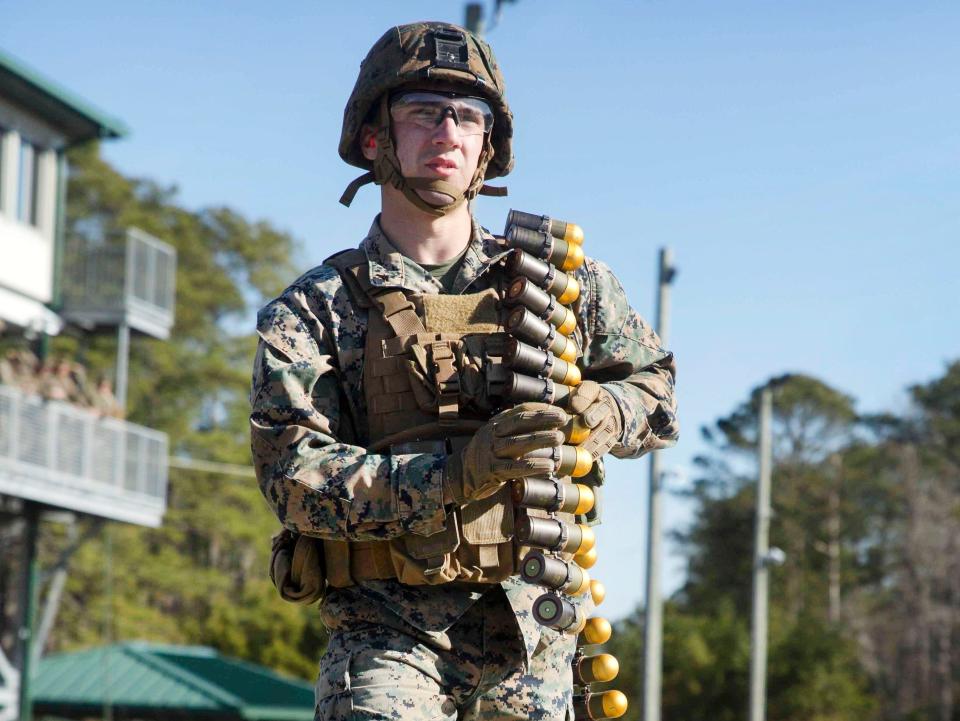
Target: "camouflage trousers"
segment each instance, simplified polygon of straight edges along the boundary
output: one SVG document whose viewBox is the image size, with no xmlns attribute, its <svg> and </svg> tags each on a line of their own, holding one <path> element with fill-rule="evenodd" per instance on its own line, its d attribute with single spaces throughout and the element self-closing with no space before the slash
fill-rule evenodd
<svg viewBox="0 0 960 721">
<path fill-rule="evenodd" d="M 576 638 L 546 628 L 526 670 L 524 646 L 514 614 L 501 587 L 495 586 L 473 605 L 449 630 L 450 647 L 430 642 L 428 638 L 383 625 L 362 622 L 334 630 L 321 662 L 316 694 L 315 721 L 506 721 L 511 720 L 572 721 L 572 663 Z"/>
</svg>

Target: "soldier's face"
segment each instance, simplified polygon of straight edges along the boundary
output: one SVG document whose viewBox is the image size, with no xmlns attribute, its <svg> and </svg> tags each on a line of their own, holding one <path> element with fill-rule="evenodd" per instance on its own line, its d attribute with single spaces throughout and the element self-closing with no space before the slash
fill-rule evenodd
<svg viewBox="0 0 960 721">
<path fill-rule="evenodd" d="M 476 171 L 485 140 L 485 135 L 464 135 L 452 117 L 446 117 L 432 129 L 411 123 L 393 123 L 393 131 L 395 148 L 403 176 L 407 178 L 417 177 L 442 180 L 452 185 L 461 192 L 467 189 Z M 450 202 L 451 198 L 443 193 L 417 190 L 418 194 L 428 203 L 440 205 Z M 369 144 L 373 134 L 372 130 L 362 136 L 362 148 L 365 156 L 372 160 L 376 157 L 376 147 Z"/>
</svg>

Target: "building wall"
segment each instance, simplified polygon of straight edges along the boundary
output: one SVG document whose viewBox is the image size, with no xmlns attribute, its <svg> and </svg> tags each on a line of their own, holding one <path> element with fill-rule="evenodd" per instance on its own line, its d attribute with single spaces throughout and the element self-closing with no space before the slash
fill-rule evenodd
<svg viewBox="0 0 960 721">
<path fill-rule="evenodd" d="M 57 149 L 63 146 L 63 139 L 47 125 L 24 110 L 0 98 L 0 260 L 0 287 L 17 292 L 30 299 L 46 303 L 52 299 L 57 187 Z M 0 319 L 4 312 L 0 306 Z"/>
</svg>

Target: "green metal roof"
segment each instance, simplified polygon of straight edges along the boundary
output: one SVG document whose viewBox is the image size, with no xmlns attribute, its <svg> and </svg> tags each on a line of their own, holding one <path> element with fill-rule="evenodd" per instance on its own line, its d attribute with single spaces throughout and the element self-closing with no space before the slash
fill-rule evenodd
<svg viewBox="0 0 960 721">
<path fill-rule="evenodd" d="M 124 123 L 104 113 L 6 53 L 0 50 L 0 96 L 40 116 L 63 133 L 71 143 L 97 138 L 118 138 L 128 134 L 129 130 Z"/>
<path fill-rule="evenodd" d="M 167 719 L 175 715 L 223 719 L 246 719 L 252 721 L 312 721 L 314 709 L 313 686 L 306 682 L 283 677 L 266 668 L 220 655 L 210 647 L 176 646 L 133 642 L 75 652 L 52 655 L 41 660 L 34 685 L 35 715 L 47 714 L 67 718 L 82 718 L 98 714 L 108 704 L 116 717 Z"/>
</svg>

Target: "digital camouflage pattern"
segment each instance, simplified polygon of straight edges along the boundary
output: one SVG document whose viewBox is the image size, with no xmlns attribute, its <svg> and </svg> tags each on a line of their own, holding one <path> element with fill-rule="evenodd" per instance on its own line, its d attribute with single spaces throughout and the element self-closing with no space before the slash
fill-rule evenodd
<svg viewBox="0 0 960 721">
<path fill-rule="evenodd" d="M 419 22 L 391 28 L 374 44 L 361 64 L 357 80 L 345 109 L 339 151 L 341 158 L 349 164 L 368 170 L 373 168 L 373 163 L 362 155 L 357 143 L 361 128 L 377 101 L 386 93 L 405 85 L 448 83 L 468 94 L 484 97 L 490 102 L 495 114 L 491 142 L 494 153 L 483 177 L 488 179 L 508 175 L 514 164 L 512 152 L 513 117 L 505 98 L 505 82 L 490 46 L 479 37 L 459 26 L 436 22 Z M 431 67 L 433 57 L 432 32 L 449 29 L 466 34 L 468 54 L 466 70 Z"/>
<path fill-rule="evenodd" d="M 445 528 L 446 514 L 442 499 L 443 454 L 384 454 L 367 452 L 368 434 L 362 379 L 367 310 L 354 305 L 336 270 L 322 264 L 297 280 L 258 314 L 259 344 L 253 372 L 251 428 L 254 465 L 262 493 L 284 526 L 294 531 L 335 540 L 383 540 L 409 533 L 429 535 Z M 656 334 L 628 304 L 623 288 L 607 265 L 590 258 L 575 274 L 583 290 L 576 307 L 583 378 L 600 382 L 616 401 L 623 423 L 622 439 L 611 451 L 623 459 L 674 444 L 676 435 L 673 356 L 661 348 Z M 320 608 L 325 625 L 336 633 L 369 625 L 413 635 L 432 648 L 452 649 L 461 618 L 476 605 L 486 587 L 461 583 L 432 586 L 408 586 L 391 579 L 330 591 Z M 376 286 L 399 287 L 422 293 L 442 293 L 440 282 L 394 248 L 375 221 L 360 247 L 368 258 L 371 282 Z M 501 584 L 521 634 L 523 667 L 532 675 L 538 646 L 553 633 L 537 624 L 530 609 L 542 589 L 513 576 Z M 487 272 L 506 253 L 477 223 L 453 287 L 453 293 L 478 292 L 491 286 L 495 272 Z M 331 659 L 324 657 L 325 675 Z M 590 604 L 581 596 L 576 603 Z"/>
<path fill-rule="evenodd" d="M 435 719 L 488 721 L 525 720 L 542 721 L 572 718 L 572 664 L 576 637 L 545 629 L 527 665 L 507 598 L 499 587 L 493 587 L 474 603 L 442 641 L 378 623 L 359 621 L 339 626 L 332 632 L 316 689 L 316 716 L 317 721 Z"/>
</svg>

